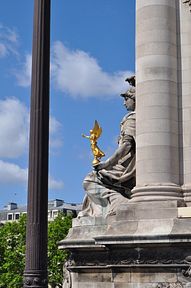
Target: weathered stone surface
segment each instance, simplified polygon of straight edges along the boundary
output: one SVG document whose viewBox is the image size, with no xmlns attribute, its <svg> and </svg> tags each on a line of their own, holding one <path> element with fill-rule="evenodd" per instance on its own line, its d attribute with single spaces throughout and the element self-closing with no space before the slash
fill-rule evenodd
<svg viewBox="0 0 191 288">
<path fill-rule="evenodd" d="M 109 215 L 105 218 L 95 217 L 83 217 L 73 221 L 73 226 L 66 240 L 61 242 L 60 247 L 72 251 L 69 268 L 73 275 L 73 283 L 72 288 L 97 288 L 191 288 L 191 215 L 190 208 L 191 204 L 191 109 L 191 15 L 188 8 L 190 1 L 158 0 L 136 0 L 137 13 L 136 50 L 136 87 L 137 91 L 136 116 L 136 186 L 132 191 L 132 198 L 126 203 L 121 202 L 116 211 L 116 215 Z"/>
<path fill-rule="evenodd" d="M 91 226 L 104 225 L 108 224 L 107 223 L 107 222 L 105 218 L 101 217 L 95 217 L 85 216 L 87 217 L 75 218 L 72 220 L 72 227 Z"/>
<path fill-rule="evenodd" d="M 191 32 L 190 34 L 191 28 L 191 15 L 189 11 L 189 6 L 191 9 L 190 1 L 183 0 L 180 5 L 181 9 L 180 14 L 181 19 L 185 19 L 181 22 L 179 34 L 180 32 L 181 58 L 181 67 L 180 74 L 181 72 L 182 95 L 181 99 L 182 101 L 181 105 L 182 109 L 181 113 L 182 121 L 182 138 L 183 136 L 182 142 L 183 150 L 181 155 L 181 159 L 183 162 L 182 172 L 184 181 L 183 189 L 185 189 L 185 201 L 189 207 L 190 205 L 191 201 L 191 167 L 189 166 L 189 162 L 191 155 L 190 151 L 191 143 L 190 139 L 191 137 L 190 127 L 191 117 L 190 119 L 191 111 L 190 101 L 191 97 L 191 65 Z"/>
<path fill-rule="evenodd" d="M 134 283 L 149 283 L 166 282 L 177 282 L 177 277 L 175 273 L 168 273 L 165 271 L 164 271 L 160 273 L 156 273 L 156 271 L 152 271 L 152 269 L 149 270 L 151 271 L 146 271 L 145 273 L 141 272 L 136 272 L 132 273 L 131 278 L 131 282 Z"/>
</svg>

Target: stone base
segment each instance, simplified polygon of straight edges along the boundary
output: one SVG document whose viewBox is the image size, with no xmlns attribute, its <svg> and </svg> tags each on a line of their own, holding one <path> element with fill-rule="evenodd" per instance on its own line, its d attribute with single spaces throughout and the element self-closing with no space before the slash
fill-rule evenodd
<svg viewBox="0 0 191 288">
<path fill-rule="evenodd" d="M 87 270 L 83 270 L 77 271 L 72 273 L 72 288 L 183 288 L 190 288 L 191 284 L 185 280 L 182 276 L 182 270 L 180 269 L 168 267 L 144 267 L 146 268 L 133 267 L 129 268 L 125 267 L 111 267 L 106 269 L 101 267 L 92 267 L 92 269 Z"/>
<path fill-rule="evenodd" d="M 184 210 L 179 211 L 178 204 L 174 199 L 174 201 L 166 202 L 134 203 L 122 206 L 115 216 L 109 217 L 107 219 L 99 218 L 84 217 L 80 219 L 74 219 L 72 228 L 67 238 L 59 243 L 59 249 L 68 249 L 71 253 L 71 257 L 67 264 L 69 273 L 72 285 L 63 287 L 82 288 L 171 288 L 191 287 L 191 219 L 190 212 L 185 211 L 191 207 L 184 207 Z"/>
<path fill-rule="evenodd" d="M 184 185 L 182 188 L 184 195 L 184 200 L 186 204 L 186 206 L 190 207 L 191 205 L 191 186 L 190 188 L 191 185 Z"/>
<path fill-rule="evenodd" d="M 132 194 L 130 202 L 146 202 L 146 203 L 155 201 L 162 201 L 160 202 L 177 200 L 178 202 L 178 206 L 185 206 L 184 200 L 182 196 L 182 190 L 180 186 L 175 184 L 164 183 L 162 184 L 152 185 L 148 185 L 140 187 L 139 186 L 134 188 L 131 192 L 132 192 Z"/>
</svg>

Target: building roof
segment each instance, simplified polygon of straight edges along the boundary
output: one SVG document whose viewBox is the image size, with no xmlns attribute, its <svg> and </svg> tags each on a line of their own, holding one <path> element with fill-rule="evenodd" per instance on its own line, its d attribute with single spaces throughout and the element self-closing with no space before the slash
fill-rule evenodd
<svg viewBox="0 0 191 288">
<path fill-rule="evenodd" d="M 48 203 L 48 211 L 56 210 L 57 211 L 75 211 L 78 215 L 78 213 L 82 208 L 82 204 L 72 203 L 65 203 L 64 200 L 58 199 L 53 199 L 55 200 L 50 200 Z M 17 203 L 11 203 L 13 202 L 9 203 L 3 208 L 5 209 L 0 210 L 0 222 L 2 221 L 6 221 L 7 219 L 7 214 L 11 214 L 12 213 L 16 214 L 16 213 L 20 214 L 28 212 L 27 211 L 27 205 L 19 206 L 18 207 Z"/>
</svg>

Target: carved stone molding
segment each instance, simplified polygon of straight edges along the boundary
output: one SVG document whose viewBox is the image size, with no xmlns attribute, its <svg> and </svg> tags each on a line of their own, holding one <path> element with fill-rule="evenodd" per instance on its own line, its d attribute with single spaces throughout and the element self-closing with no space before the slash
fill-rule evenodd
<svg viewBox="0 0 191 288">
<path fill-rule="evenodd" d="M 183 270 L 182 273 L 186 278 L 191 278 L 191 268 L 190 266 L 187 270 Z"/>
<path fill-rule="evenodd" d="M 181 288 L 184 286 L 179 282 L 175 282 L 177 283 L 158 283 L 156 287 L 157 288 Z"/>
<path fill-rule="evenodd" d="M 64 281 L 63 286 L 65 288 L 72 288 L 72 279 L 70 269 L 69 271 L 68 267 L 73 265 L 73 262 L 69 260 L 65 262 L 63 268 Z"/>
<path fill-rule="evenodd" d="M 99 275 L 101 274 L 106 275 L 108 280 L 106 282 L 111 280 L 117 283 L 120 275 L 123 275 L 123 280 L 126 284 L 126 277 L 134 273 L 140 273 L 140 277 L 144 277 L 148 274 L 159 275 L 156 283 L 153 277 L 152 288 L 182 288 L 191 287 L 191 286 L 186 285 L 191 283 L 191 254 L 190 256 L 191 243 L 183 243 L 183 246 L 175 245 L 162 245 L 158 247 L 154 245 L 143 246 L 135 247 L 137 246 L 129 247 L 125 246 L 123 247 L 107 246 L 106 249 L 103 247 L 90 247 L 89 251 L 86 246 L 85 248 L 76 250 L 72 249 L 69 260 L 65 263 L 64 270 L 65 280 L 64 284 L 66 288 L 71 288 L 78 280 L 78 276 L 75 278 L 71 277 L 72 273 L 76 273 L 75 275 L 87 274 L 88 282 L 91 278 L 91 273 Z M 175 276 L 169 278 L 168 273 Z M 137 278 L 138 283 L 142 278 Z M 110 278 L 111 274 L 113 278 Z M 173 281 L 175 282 L 170 282 L 169 280 Z M 165 276 L 160 276 L 164 274 Z"/>
<path fill-rule="evenodd" d="M 157 251 L 151 248 L 149 249 L 140 249 L 138 252 L 136 248 L 128 251 L 127 250 L 115 251 L 100 252 L 96 251 L 83 252 L 83 256 L 79 252 L 76 254 L 72 252 L 70 262 L 68 266 L 72 267 L 81 266 L 93 266 L 122 265 L 126 266 L 133 265 L 137 265 L 142 266 L 146 265 L 155 266 L 168 266 L 168 267 L 176 265 L 181 266 L 186 272 L 189 266 L 190 268 L 190 264 L 186 259 L 188 251 L 182 251 L 180 252 L 168 249 L 168 252 L 166 249 Z M 189 273 L 184 272 L 187 274 Z"/>
<path fill-rule="evenodd" d="M 191 10 L 191 0 L 182 0 L 183 4 L 187 4 L 190 8 L 190 12 Z"/>
<path fill-rule="evenodd" d="M 182 275 L 183 273 L 184 277 L 189 278 L 190 281 L 191 277 L 191 256 L 187 256 L 185 259 L 185 263 L 186 263 L 190 266 L 186 269 L 188 270 L 182 270 Z"/>
<path fill-rule="evenodd" d="M 24 287 L 26 288 L 31 287 L 29 288 L 36 287 L 45 287 L 47 284 L 47 279 L 45 278 L 39 277 L 35 277 L 29 276 L 31 277 L 26 277 L 24 281 Z"/>
</svg>

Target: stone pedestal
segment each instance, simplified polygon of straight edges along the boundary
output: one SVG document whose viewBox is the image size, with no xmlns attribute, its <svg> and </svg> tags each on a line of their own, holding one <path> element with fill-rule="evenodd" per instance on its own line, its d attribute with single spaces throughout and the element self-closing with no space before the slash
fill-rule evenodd
<svg viewBox="0 0 191 288">
<path fill-rule="evenodd" d="M 159 204 L 155 202 L 151 202 L 148 210 L 148 204 L 133 203 L 121 207 L 116 216 L 108 217 L 107 219 L 99 218 L 84 217 L 73 221 L 73 226 L 67 238 L 59 244 L 60 249 L 68 249 L 71 253 L 67 268 L 70 272 L 71 288 L 160 288 L 170 288 L 191 287 L 190 269 L 191 265 L 191 208 L 187 207 L 181 208 L 177 208 L 178 204 L 176 200 L 169 202 L 165 201 Z"/>
</svg>

